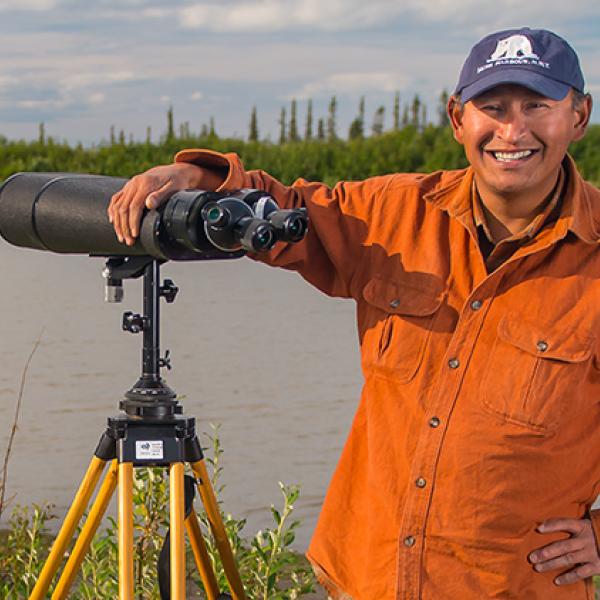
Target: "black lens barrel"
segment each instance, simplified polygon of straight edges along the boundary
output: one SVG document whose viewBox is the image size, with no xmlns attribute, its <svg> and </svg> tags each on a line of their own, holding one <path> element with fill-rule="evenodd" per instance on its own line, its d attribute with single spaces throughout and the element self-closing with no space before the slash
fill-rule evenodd
<svg viewBox="0 0 600 600">
<path fill-rule="evenodd" d="M 191 260 L 237 258 L 247 251 L 260 252 L 268 250 L 279 240 L 293 242 L 301 240 L 307 230 L 307 219 L 302 209 L 279 210 L 274 200 L 264 192 L 257 190 L 242 190 L 231 192 L 212 192 L 193 190 L 177 192 L 158 210 L 144 211 L 139 236 L 133 247 L 120 243 L 107 216 L 107 209 L 112 197 L 126 183 L 126 179 L 94 175 L 59 173 L 17 173 L 0 185 L 0 236 L 13 245 L 62 253 L 108 256 L 150 256 L 164 260 Z"/>
</svg>

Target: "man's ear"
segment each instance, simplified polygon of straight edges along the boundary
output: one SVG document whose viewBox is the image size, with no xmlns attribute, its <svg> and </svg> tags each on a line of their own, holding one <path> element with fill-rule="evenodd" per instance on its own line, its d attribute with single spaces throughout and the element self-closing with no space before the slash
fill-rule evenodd
<svg viewBox="0 0 600 600">
<path fill-rule="evenodd" d="M 575 104 L 573 108 L 576 115 L 575 130 L 574 132 L 573 141 L 581 140 L 585 136 L 591 115 L 593 104 L 592 96 L 590 94 L 586 94 L 583 98 Z"/>
<path fill-rule="evenodd" d="M 454 137 L 459 144 L 463 145 L 463 127 L 462 123 L 463 117 L 464 107 L 459 98 L 455 96 L 451 96 L 448 101 L 447 108 L 447 112 L 453 131 Z"/>
</svg>

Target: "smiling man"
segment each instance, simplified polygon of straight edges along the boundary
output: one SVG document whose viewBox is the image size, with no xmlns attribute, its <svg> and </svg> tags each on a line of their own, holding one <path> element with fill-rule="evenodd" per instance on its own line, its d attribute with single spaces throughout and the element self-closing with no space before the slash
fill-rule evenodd
<svg viewBox="0 0 600 600">
<path fill-rule="evenodd" d="M 288 188 L 262 171 L 245 171 L 238 157 L 199 149 L 179 152 L 175 164 L 158 167 L 132 179 L 112 200 L 108 213 L 122 242 L 134 243 L 143 209 L 157 207 L 177 189 L 254 187 L 268 191 L 283 207 L 306 206 L 312 226 L 303 243 L 277 247 L 260 260 L 295 271 L 327 294 L 355 299 L 365 384 L 357 414 L 332 481 L 307 555 L 333 599 L 375 600 L 592 599 L 592 575 L 600 573 L 600 515 L 591 508 L 600 491 L 600 191 L 582 180 L 567 152 L 569 144 L 584 136 L 592 108 L 576 54 L 566 42 L 551 32 L 525 28 L 494 33 L 476 44 L 467 59 L 448 109 L 456 140 L 464 146 L 470 168 L 429 174 L 394 174 L 357 182 L 341 182 L 334 189 L 300 180 Z"/>
</svg>

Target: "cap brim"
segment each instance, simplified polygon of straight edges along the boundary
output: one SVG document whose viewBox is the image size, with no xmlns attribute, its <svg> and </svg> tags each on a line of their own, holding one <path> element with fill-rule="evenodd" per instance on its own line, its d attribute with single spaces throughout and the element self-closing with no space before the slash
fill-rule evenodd
<svg viewBox="0 0 600 600">
<path fill-rule="evenodd" d="M 555 100 L 561 100 L 565 98 L 572 87 L 568 85 L 528 70 L 526 70 L 522 68 L 502 68 L 482 78 L 470 85 L 466 86 L 460 91 L 461 101 L 465 103 L 499 85 L 506 84 L 513 84 L 523 86 L 548 98 Z"/>
</svg>

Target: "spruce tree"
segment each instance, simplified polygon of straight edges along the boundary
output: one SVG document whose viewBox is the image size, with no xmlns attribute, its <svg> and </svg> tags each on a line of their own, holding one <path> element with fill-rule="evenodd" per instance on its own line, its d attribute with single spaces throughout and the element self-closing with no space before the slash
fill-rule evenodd
<svg viewBox="0 0 600 600">
<path fill-rule="evenodd" d="M 402 127 L 405 127 L 409 125 L 409 109 L 408 105 L 405 105 L 404 108 L 402 115 L 402 119 L 401 123 Z"/>
<path fill-rule="evenodd" d="M 382 104 L 375 112 L 374 117 L 372 128 L 372 134 L 375 136 L 381 135 L 383 133 L 385 112 L 385 108 Z"/>
<path fill-rule="evenodd" d="M 46 141 L 45 130 L 45 126 L 44 122 L 40 122 L 39 125 L 39 134 L 38 141 L 41 146 L 45 145 Z"/>
<path fill-rule="evenodd" d="M 285 106 L 281 108 L 279 123 L 280 129 L 279 140 L 279 144 L 283 144 L 287 141 L 286 124 L 286 111 Z"/>
<path fill-rule="evenodd" d="M 359 103 L 359 111 L 357 116 L 351 123 L 348 135 L 349 139 L 356 139 L 364 137 L 364 130 L 365 108 L 365 98 L 366 97 L 362 96 Z"/>
<path fill-rule="evenodd" d="M 327 137 L 328 141 L 332 141 L 337 139 L 336 126 L 337 100 L 335 96 L 332 96 L 329 105 L 328 109 L 327 128 Z"/>
<path fill-rule="evenodd" d="M 291 104 L 290 112 L 289 135 L 289 139 L 291 142 L 295 142 L 299 141 L 298 127 L 297 122 L 297 103 L 295 99 L 292 99 Z"/>
<path fill-rule="evenodd" d="M 211 116 L 209 120 L 209 137 L 213 138 L 217 137 L 215 125 L 215 120 L 213 116 Z"/>
<path fill-rule="evenodd" d="M 323 118 L 319 118 L 318 122 L 317 133 L 317 139 L 321 141 L 325 140 L 325 127 Z"/>
<path fill-rule="evenodd" d="M 393 119 L 393 129 L 397 132 L 400 128 L 400 95 L 397 91 L 394 98 Z"/>
<path fill-rule="evenodd" d="M 421 101 L 418 95 L 419 94 L 415 94 L 411 107 L 411 115 L 410 124 L 418 128 L 419 126 L 419 119 L 420 115 Z"/>
<path fill-rule="evenodd" d="M 421 107 L 421 112 L 420 125 L 423 130 L 426 127 L 427 123 L 427 106 L 423 103 Z"/>
<path fill-rule="evenodd" d="M 114 125 L 111 125 L 110 130 L 109 138 L 110 142 L 110 145 L 113 146 L 116 144 L 115 127 Z"/>
<path fill-rule="evenodd" d="M 149 126 L 147 126 L 146 133 L 146 144 L 149 145 L 151 144 L 151 127 Z"/>
<path fill-rule="evenodd" d="M 257 119 L 257 110 L 256 106 L 253 106 L 250 122 L 249 131 L 249 136 L 248 138 L 250 142 L 257 142 L 259 139 L 259 133 Z"/>
<path fill-rule="evenodd" d="M 441 93 L 439 98 L 438 113 L 438 123 L 439 127 L 446 127 L 450 125 L 449 118 L 447 112 L 447 105 L 449 98 L 449 94 L 445 88 Z"/>
<path fill-rule="evenodd" d="M 175 138 L 174 121 L 173 108 L 174 107 L 170 106 L 167 112 L 167 140 L 170 141 Z"/>
<path fill-rule="evenodd" d="M 313 131 L 313 110 L 312 99 L 309 99 L 307 105 L 307 109 L 305 129 L 305 140 L 308 141 L 312 139 Z"/>
</svg>

